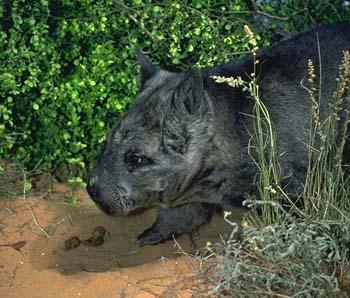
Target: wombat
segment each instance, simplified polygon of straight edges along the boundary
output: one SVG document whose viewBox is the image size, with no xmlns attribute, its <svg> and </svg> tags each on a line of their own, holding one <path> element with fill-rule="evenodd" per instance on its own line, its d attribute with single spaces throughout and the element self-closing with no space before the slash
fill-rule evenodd
<svg viewBox="0 0 350 298">
<path fill-rule="evenodd" d="M 181 234 L 194 231 L 209 221 L 216 210 L 231 210 L 242 205 L 245 193 L 250 189 L 258 171 L 248 151 L 248 145 L 251 137 L 253 100 L 240 87 L 234 88 L 215 82 L 212 76 L 239 77 L 249 81 L 254 62 L 252 55 L 229 63 L 200 69 L 195 67 L 184 73 L 175 73 L 156 67 L 138 51 L 138 58 L 141 65 L 140 92 L 134 103 L 108 136 L 105 146 L 88 181 L 87 190 L 99 208 L 109 215 L 125 215 L 140 211 L 154 206 L 158 206 L 158 216 L 155 223 L 137 238 L 139 245 L 158 244 Z M 277 136 L 277 144 L 284 187 L 290 193 L 298 194 L 302 193 L 307 165 L 307 145 L 311 121 L 311 101 L 306 88 L 308 76 L 308 59 L 312 60 L 317 77 L 321 77 L 322 98 L 324 103 L 331 99 L 344 50 L 350 50 L 350 22 L 323 26 L 256 53 L 256 74 L 262 100 L 269 111 Z"/>
</svg>

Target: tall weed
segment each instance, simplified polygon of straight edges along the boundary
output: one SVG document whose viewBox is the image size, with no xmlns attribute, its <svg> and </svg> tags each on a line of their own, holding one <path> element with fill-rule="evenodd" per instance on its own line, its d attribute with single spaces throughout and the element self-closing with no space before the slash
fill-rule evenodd
<svg viewBox="0 0 350 298">
<path fill-rule="evenodd" d="M 259 88 L 254 71 L 249 82 L 244 81 L 240 78 L 213 77 L 218 82 L 227 83 L 233 87 L 240 87 L 249 94 L 254 103 L 253 117 L 254 125 L 251 148 L 255 150 L 254 160 L 259 172 L 257 185 L 260 193 L 260 199 L 248 202 L 252 205 L 262 205 L 262 214 L 249 213 L 242 225 L 243 230 L 239 241 L 234 235 L 239 232 L 236 224 L 229 240 L 219 249 L 209 249 L 218 258 L 218 285 L 212 290 L 225 296 L 233 294 L 238 297 L 323 297 L 327 296 L 332 297 L 346 296 L 346 292 L 350 291 L 350 275 L 349 271 L 350 249 L 350 173 L 349 167 L 350 157 L 346 155 L 350 141 L 350 52 L 345 50 L 339 70 L 336 89 L 326 108 L 321 103 L 326 100 L 322 97 L 322 85 L 315 86 L 316 76 L 313 61 L 308 62 L 308 86 L 304 86 L 309 93 L 311 104 L 311 127 L 308 146 L 308 168 L 302 197 L 303 207 L 297 207 L 280 185 L 281 177 L 276 146 L 276 137 L 270 115 L 259 95 Z M 247 26 L 245 30 L 254 58 L 254 67 L 259 62 L 255 58 L 257 48 L 255 38 Z M 285 210 L 278 199 L 281 197 L 291 205 Z M 322 64 L 319 60 L 320 70 L 321 77 Z"/>
</svg>

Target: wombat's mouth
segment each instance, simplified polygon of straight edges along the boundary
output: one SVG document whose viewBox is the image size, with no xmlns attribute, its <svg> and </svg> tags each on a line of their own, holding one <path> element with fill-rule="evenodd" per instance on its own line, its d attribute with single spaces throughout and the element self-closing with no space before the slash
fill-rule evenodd
<svg viewBox="0 0 350 298">
<path fill-rule="evenodd" d="M 125 216 L 134 215 L 142 213 L 147 210 L 153 207 L 155 206 L 122 206 L 122 208 L 119 204 L 118 206 L 113 205 L 109 207 L 111 208 L 103 208 L 106 206 L 100 206 L 97 204 L 100 209 L 105 213 L 108 215 L 113 216 Z"/>
<path fill-rule="evenodd" d="M 142 213 L 147 210 L 153 207 L 137 207 L 135 208 L 134 208 L 127 212 L 127 215 L 136 215 Z"/>
<path fill-rule="evenodd" d="M 116 209 L 110 212 L 108 212 L 100 207 L 99 208 L 105 213 L 110 216 L 117 217 L 131 216 L 140 214 L 153 207 L 153 206 L 149 207 L 139 207 L 131 208 L 130 210 L 126 210 Z"/>
</svg>

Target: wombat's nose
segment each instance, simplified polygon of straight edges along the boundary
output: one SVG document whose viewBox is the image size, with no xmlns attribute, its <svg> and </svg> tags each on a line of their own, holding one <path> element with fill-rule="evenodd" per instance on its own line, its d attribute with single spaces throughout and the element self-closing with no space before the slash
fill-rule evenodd
<svg viewBox="0 0 350 298">
<path fill-rule="evenodd" d="M 112 213 L 111 209 L 104 201 L 101 188 L 98 184 L 97 182 L 97 178 L 94 176 L 93 176 L 88 179 L 87 187 L 87 191 L 89 194 L 89 195 L 91 198 L 101 210 L 107 214 L 111 214 Z"/>
</svg>

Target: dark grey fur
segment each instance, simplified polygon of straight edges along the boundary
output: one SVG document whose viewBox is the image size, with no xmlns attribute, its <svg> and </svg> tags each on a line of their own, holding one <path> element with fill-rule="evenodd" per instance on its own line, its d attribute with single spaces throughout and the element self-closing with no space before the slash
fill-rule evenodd
<svg viewBox="0 0 350 298">
<path fill-rule="evenodd" d="M 251 57 L 215 67 L 200 69 L 194 68 L 186 73 L 172 73 L 155 67 L 139 52 L 142 73 L 141 78 L 141 91 L 134 104 L 109 135 L 106 145 L 89 180 L 88 189 L 90 196 L 103 211 L 109 214 L 122 215 L 159 205 L 158 218 L 155 224 L 140 235 L 137 241 L 142 245 L 159 243 L 186 232 L 191 232 L 210 220 L 215 209 L 231 209 L 242 204 L 244 193 L 249 189 L 256 173 L 256 168 L 248 155 L 247 146 L 249 139 L 247 128 L 251 127 L 251 118 L 245 115 L 252 113 L 252 101 L 241 90 L 215 83 L 211 76 L 242 76 L 245 80 L 252 71 L 253 62 Z M 310 102 L 308 94 L 301 84 L 307 85 L 307 60 L 311 58 L 317 72 L 319 63 L 318 55 L 317 36 L 319 41 L 322 67 L 322 93 L 325 102 L 331 98 L 343 50 L 350 50 L 350 23 L 323 26 L 258 53 L 258 72 L 261 95 L 270 113 L 277 132 L 279 153 L 283 153 L 281 160 L 282 171 L 288 191 L 297 193 L 301 191 L 306 169 L 308 132 L 310 124 Z"/>
</svg>

